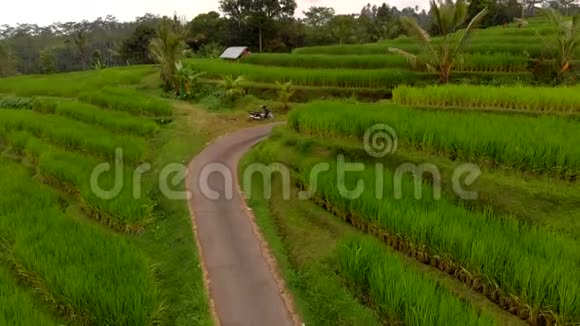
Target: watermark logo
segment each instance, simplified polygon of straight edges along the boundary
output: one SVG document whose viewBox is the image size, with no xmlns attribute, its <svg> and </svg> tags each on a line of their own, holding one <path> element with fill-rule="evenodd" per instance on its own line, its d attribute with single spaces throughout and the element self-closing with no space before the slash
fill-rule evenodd
<svg viewBox="0 0 580 326">
<path fill-rule="evenodd" d="M 389 154 L 395 154 L 398 148 L 398 138 L 397 134 L 393 128 L 385 124 L 377 124 L 367 129 L 364 135 L 364 141 L 363 141 L 365 150 L 369 155 L 375 158 L 381 158 Z"/>
<path fill-rule="evenodd" d="M 319 189 L 322 175 L 328 173 L 336 177 L 334 187 L 341 197 L 350 200 L 356 200 L 366 193 L 373 192 L 377 200 L 386 199 L 386 195 L 395 200 L 405 199 L 405 193 L 417 200 L 425 199 L 425 194 L 430 194 L 433 200 L 442 199 L 442 186 L 445 181 L 450 184 L 450 190 L 459 198 L 465 200 L 476 200 L 479 193 L 469 190 L 469 186 L 473 185 L 481 175 L 481 171 L 477 165 L 469 163 L 460 164 L 451 171 L 444 173 L 449 180 L 443 180 L 441 170 L 436 164 L 429 162 L 406 162 L 393 166 L 394 160 L 389 160 L 388 156 L 397 154 L 400 145 L 398 136 L 394 128 L 385 124 L 376 124 L 366 130 L 363 139 L 363 147 L 370 158 L 357 162 L 349 162 L 345 156 L 339 153 L 334 160 L 321 162 L 310 167 L 307 182 L 307 189 L 298 193 L 298 200 L 308 200 L 313 198 Z M 210 162 L 202 167 L 198 175 L 188 175 L 187 166 L 181 163 L 172 163 L 165 166 L 158 172 L 158 186 L 161 194 L 170 200 L 190 200 L 193 194 L 180 188 L 186 178 L 195 178 L 194 183 L 201 194 L 208 200 L 233 200 L 237 185 L 235 168 L 220 162 Z M 131 171 L 124 167 L 123 152 L 120 148 L 116 150 L 114 164 L 102 163 L 96 166 L 90 177 L 90 184 L 93 194 L 104 200 L 110 200 L 120 195 L 131 175 L 132 196 L 138 200 L 143 194 L 142 186 L 144 175 L 152 170 L 151 164 L 143 163 Z M 274 191 L 281 193 L 283 200 L 290 200 L 292 191 L 291 168 L 281 163 L 271 163 L 255 162 L 246 166 L 242 172 L 241 183 L 242 190 L 251 196 L 254 194 L 253 187 L 256 175 L 262 180 L 261 195 L 270 200 Z M 277 175 L 281 180 L 281 189 L 273 189 L 273 180 Z M 412 191 L 404 190 L 412 185 Z M 405 156 L 398 154 L 398 160 Z M 325 184 L 328 188 L 328 177 Z"/>
</svg>

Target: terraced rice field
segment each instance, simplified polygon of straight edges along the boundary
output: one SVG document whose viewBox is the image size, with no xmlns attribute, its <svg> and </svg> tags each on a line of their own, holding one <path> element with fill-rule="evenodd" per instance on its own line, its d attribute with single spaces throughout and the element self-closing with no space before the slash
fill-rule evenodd
<svg viewBox="0 0 580 326">
<path fill-rule="evenodd" d="M 49 76 L 24 76 L 0 80 L 0 103 L 0 182 L 3 194 L 0 198 L 0 325 L 141 325 L 174 324 L 176 319 L 191 321 L 193 317 L 201 324 L 208 324 L 209 316 L 199 268 L 196 264 L 195 249 L 190 226 L 182 229 L 190 231 L 190 237 L 179 236 L 193 252 L 180 264 L 195 265 L 186 273 L 193 273 L 192 279 L 182 278 L 181 293 L 172 293 L 168 273 L 180 273 L 169 267 L 175 259 L 185 259 L 182 251 L 174 246 L 161 257 L 157 255 L 167 237 L 159 225 L 160 216 L 173 219 L 171 223 L 179 223 L 175 214 L 160 207 L 161 197 L 154 195 L 154 178 L 145 171 L 141 179 L 135 179 L 135 169 L 143 163 L 150 163 L 152 155 L 165 143 L 157 139 L 165 127 L 159 120 L 169 121 L 173 120 L 172 105 L 169 101 L 140 92 L 133 86 L 155 71 L 150 67 L 133 67 Z M 101 175 L 95 178 L 92 172 L 99 166 L 103 167 Z M 176 300 L 177 295 L 187 299 L 187 304 Z M 187 317 L 177 311 L 186 308 Z"/>
<path fill-rule="evenodd" d="M 207 73 L 204 78 L 220 81 L 224 76 L 242 76 L 248 81 L 245 85 L 249 88 L 265 89 L 263 84 L 275 87 L 275 83 L 291 81 L 299 87 L 314 87 L 323 93 L 328 87 L 344 89 L 346 93 L 359 93 L 364 89 L 380 89 L 389 90 L 401 84 L 420 85 L 438 82 L 438 76 L 421 69 L 413 68 L 406 59 L 389 52 L 389 48 L 394 47 L 413 53 L 424 59 L 429 59 L 424 46 L 417 43 L 413 38 L 402 37 L 392 40 L 369 44 L 355 44 L 320 46 L 294 49 L 293 53 L 281 54 L 254 54 L 242 59 L 237 63 L 228 63 L 220 60 L 192 59 L 188 61 L 193 69 Z M 466 51 L 459 56 L 454 65 L 452 77 L 453 81 L 475 84 L 501 84 L 534 83 L 533 73 L 539 64 L 538 59 L 546 66 L 556 50 L 545 42 L 545 38 L 554 35 L 555 31 L 542 20 L 532 19 L 529 25 L 522 27 L 512 24 L 508 27 L 496 27 L 475 31 L 469 40 Z M 434 46 L 440 42 L 438 38 L 433 38 Z M 455 39 L 460 34 L 453 34 L 450 38 Z"/>
<path fill-rule="evenodd" d="M 527 26 L 519 27 L 514 23 L 507 27 L 499 26 L 489 28 L 475 31 L 472 36 L 467 45 L 466 52 L 470 54 L 481 54 L 502 53 L 517 56 L 546 57 L 550 54 L 554 54 L 554 49 L 546 45 L 544 39 L 550 35 L 554 35 L 557 32 L 551 26 L 541 19 L 531 19 Z M 406 37 L 370 44 L 355 44 L 320 46 L 294 49 L 293 53 L 298 55 L 317 54 L 349 55 L 378 54 L 383 54 L 388 53 L 388 47 L 396 47 L 412 53 L 422 53 L 425 49 L 412 38 Z M 450 36 L 452 40 L 458 38 L 461 32 L 460 31 Z M 434 37 L 432 42 L 436 45 L 440 42 L 440 38 Z"/>
<path fill-rule="evenodd" d="M 296 91 L 313 97 L 371 95 L 372 99 L 391 98 L 377 103 L 361 103 L 354 100 L 318 101 L 292 106 L 286 124 L 250 153 L 245 163 L 283 163 L 288 168 L 292 198 L 251 198 L 258 220 L 280 263 L 307 325 L 521 325 L 575 325 L 580 323 L 580 224 L 567 227 L 580 213 L 577 178 L 580 172 L 579 86 L 561 87 L 513 86 L 535 82 L 530 69 L 536 59 L 548 58 L 554 52 L 538 39 L 553 32 L 545 23 L 533 19 L 527 27 L 497 27 L 476 31 L 455 67 L 452 81 L 465 85 L 425 86 L 438 80 L 437 74 L 411 69 L 407 60 L 387 52 L 393 46 L 422 55 L 424 49 L 408 37 L 373 44 L 339 45 L 305 48 L 286 54 L 256 54 L 234 63 L 210 59 L 187 59 L 195 70 L 205 72 L 203 81 L 217 86 L 225 76 L 244 76 L 243 86 L 277 91 L 276 82 L 293 82 Z M 0 197 L 0 325 L 212 325 L 187 208 L 163 200 L 156 179 L 161 163 L 182 162 L 209 140 L 207 129 L 191 134 L 192 121 L 209 119 L 212 128 L 216 115 L 189 116 L 190 105 L 157 97 L 142 81 L 158 71 L 148 65 L 48 76 L 21 76 L 0 80 L 0 182 L 4 195 Z M 446 163 L 448 168 L 469 162 L 489 174 L 486 183 L 473 186 L 486 192 L 470 201 L 452 194 L 447 180 L 442 194 L 428 170 L 417 178 L 394 169 L 395 164 L 411 162 Z M 401 152 L 382 159 L 367 155 L 361 143 L 370 127 L 385 124 L 394 129 Z M 561 206 L 557 213 L 572 216 L 553 223 L 545 220 L 545 211 Z M 353 173 L 338 173 L 345 162 L 363 163 L 364 167 Z M 542 217 L 530 219 L 528 206 L 543 208 Z M 173 119 L 179 119 L 183 129 L 169 134 Z M 95 190 L 95 167 L 103 172 L 97 180 L 101 190 Z M 152 170 L 136 179 L 135 169 Z M 321 163 L 329 168 L 313 178 Z M 171 158 L 164 157 L 159 148 L 169 148 Z M 276 186 L 286 181 L 283 175 L 275 177 Z M 507 180 L 490 180 L 503 174 Z M 351 190 L 363 185 L 363 192 Z M 493 201 L 505 197 L 501 205 Z"/>
<path fill-rule="evenodd" d="M 580 87 L 563 87 L 559 88 L 510 86 L 498 87 L 473 86 L 465 85 L 447 85 L 445 86 L 431 86 L 423 88 L 416 88 L 401 86 L 393 90 L 393 101 L 397 103 L 410 106 L 484 108 L 502 108 L 516 110 L 542 112 L 580 112 Z"/>
<path fill-rule="evenodd" d="M 299 132 L 323 137 L 344 136 L 363 138 L 367 129 L 377 124 L 388 124 L 395 129 L 400 140 L 407 146 L 427 151 L 435 151 L 454 158 L 514 168 L 526 171 L 573 177 L 580 173 L 580 153 L 576 144 L 578 140 L 578 122 L 548 116 L 539 118 L 520 116 L 486 115 L 476 112 L 460 112 L 420 111 L 401 106 L 389 104 L 346 104 L 339 102 L 319 102 L 303 106 L 292 112 L 289 118 L 289 126 Z"/>
<path fill-rule="evenodd" d="M 328 69 L 373 69 L 396 68 L 409 69 L 409 62 L 403 57 L 391 54 L 383 53 L 384 54 L 350 55 L 331 55 L 319 54 L 307 55 L 285 54 L 254 54 L 243 59 L 243 63 L 262 66 Z M 466 55 L 462 57 L 458 64 L 457 70 L 461 71 L 480 72 L 517 72 L 526 71 L 528 64 L 528 59 L 524 56 L 516 56 L 504 53 L 496 53 L 488 55 Z"/>
<path fill-rule="evenodd" d="M 394 104 L 369 104 L 321 101 L 299 106 L 290 113 L 286 129 L 255 149 L 252 155 L 266 164 L 281 162 L 290 168 L 293 180 L 311 195 L 311 200 L 351 225 L 424 264 L 431 266 L 451 275 L 502 308 L 532 325 L 551 323 L 571 325 L 579 321 L 580 279 L 575 271 L 580 267 L 580 248 L 576 235 L 554 230 L 547 226 L 523 221 L 517 215 L 518 209 L 508 212 L 494 207 L 493 202 L 459 201 L 446 191 L 440 199 L 428 175 L 420 178 L 420 197 L 417 197 L 417 179 L 410 175 L 403 175 L 383 165 L 379 176 L 375 164 L 382 161 L 361 153 L 365 150 L 338 144 L 362 143 L 366 131 L 376 124 L 387 124 L 396 131 L 400 148 L 428 156 L 434 155 L 457 162 L 477 163 L 489 171 L 509 170 L 514 179 L 550 180 L 555 184 L 577 184 L 580 153 L 576 149 L 578 122 L 567 118 L 483 113 L 475 109 L 461 112 L 420 110 Z M 354 240 L 337 247 L 337 260 L 332 265 L 350 288 L 387 320 L 394 318 L 408 324 L 497 324 L 493 317 L 475 313 L 443 289 L 432 288 L 433 281 L 400 265 L 378 242 Z M 477 103 L 488 101 L 507 107 L 518 104 L 514 109 L 570 111 L 580 103 L 573 89 L 505 87 L 501 88 L 479 88 L 480 96 L 476 96 L 477 86 L 429 87 L 421 98 L 421 89 L 400 87 L 401 93 L 408 92 L 410 101 L 436 97 L 446 105 L 455 100 L 457 106 L 478 107 Z M 346 163 L 365 163 L 364 167 L 341 174 L 337 157 L 340 153 Z M 453 95 L 473 91 L 472 103 L 468 98 Z M 320 163 L 329 164 L 321 173 Z M 514 208 L 525 203 L 513 202 Z M 540 98 L 546 102 L 534 105 Z M 535 91 L 544 97 L 531 95 Z M 441 314 L 428 313 L 431 309 Z"/>
</svg>

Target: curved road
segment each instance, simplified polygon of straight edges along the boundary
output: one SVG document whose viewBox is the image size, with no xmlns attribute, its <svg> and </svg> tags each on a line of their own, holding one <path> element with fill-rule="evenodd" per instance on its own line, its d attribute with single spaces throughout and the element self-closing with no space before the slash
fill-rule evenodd
<svg viewBox="0 0 580 326">
<path fill-rule="evenodd" d="M 259 234 L 244 200 L 238 191 L 237 172 L 238 162 L 242 155 L 254 145 L 269 135 L 275 123 L 254 128 L 246 129 L 227 135 L 211 144 L 190 163 L 188 170 L 187 189 L 192 195 L 190 207 L 204 271 L 212 302 L 212 308 L 220 325 L 224 326 L 237 325 L 249 326 L 274 325 L 278 326 L 295 325 L 300 322 L 294 311 L 292 301 L 286 292 L 283 283 L 277 274 L 275 264 Z M 231 172 L 230 184 L 224 181 L 229 172 L 214 172 L 216 168 Z M 219 194 L 219 199 L 207 198 L 213 196 Z M 208 175 L 207 171 L 214 171 Z"/>
</svg>

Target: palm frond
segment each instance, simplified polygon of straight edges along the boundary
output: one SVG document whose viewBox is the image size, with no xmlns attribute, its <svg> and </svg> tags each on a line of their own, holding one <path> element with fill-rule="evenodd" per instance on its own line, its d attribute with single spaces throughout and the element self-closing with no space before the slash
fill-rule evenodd
<svg viewBox="0 0 580 326">
<path fill-rule="evenodd" d="M 431 42 L 431 38 L 428 32 L 423 29 L 417 22 L 416 20 L 408 17 L 402 17 L 401 21 L 403 25 L 408 32 L 410 34 L 414 36 L 422 43 L 427 46 L 428 50 L 436 57 L 437 53 L 433 47 Z"/>
<path fill-rule="evenodd" d="M 393 53 L 397 54 L 406 58 L 410 66 L 415 70 L 420 70 L 424 67 L 430 72 L 436 72 L 437 70 L 431 65 L 422 61 L 418 56 L 397 48 L 389 48 L 388 50 Z"/>
<path fill-rule="evenodd" d="M 453 26 L 453 28 L 456 28 L 463 24 L 467 18 L 467 4 L 462 0 L 457 0 L 454 7 Z"/>
<path fill-rule="evenodd" d="M 485 8 L 482 10 L 473 18 L 465 29 L 457 43 L 457 44 L 453 53 L 453 55 L 456 55 L 461 49 L 475 27 L 479 25 L 487 13 L 488 12 L 487 8 Z"/>
<path fill-rule="evenodd" d="M 426 31 L 418 24 L 416 20 L 408 17 L 402 17 L 401 22 L 407 31 L 414 36 L 420 41 L 425 44 L 430 43 L 431 39 L 430 40 L 430 36 L 427 31 Z"/>
<path fill-rule="evenodd" d="M 445 34 L 443 30 L 442 29 L 443 23 L 444 25 L 442 14 L 440 8 L 435 1 L 436 0 L 431 0 L 431 9 L 432 15 L 435 19 L 436 25 L 440 28 L 440 32 L 444 34 Z"/>
<path fill-rule="evenodd" d="M 388 50 L 393 53 L 405 57 L 410 65 L 411 65 L 412 69 L 417 69 L 417 63 L 419 62 L 419 58 L 415 55 L 398 48 L 392 48 L 392 47 L 388 49 Z"/>
</svg>

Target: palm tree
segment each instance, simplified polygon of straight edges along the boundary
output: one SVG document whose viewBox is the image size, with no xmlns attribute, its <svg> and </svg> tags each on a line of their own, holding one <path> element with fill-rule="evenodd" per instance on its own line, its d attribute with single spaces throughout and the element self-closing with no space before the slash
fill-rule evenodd
<svg viewBox="0 0 580 326">
<path fill-rule="evenodd" d="M 87 66 L 87 57 L 89 38 L 89 34 L 84 30 L 86 29 L 80 29 L 74 33 L 72 39 L 77 48 L 79 52 L 81 66 L 83 70 L 86 70 Z"/>
<path fill-rule="evenodd" d="M 174 89 L 178 94 L 179 92 L 178 85 L 176 76 L 178 68 L 181 64 L 181 61 L 185 47 L 184 38 L 181 27 L 175 25 L 180 23 L 174 20 L 165 19 L 160 22 L 157 32 L 157 36 L 151 41 L 149 48 L 152 56 L 160 65 L 160 75 L 164 85 L 163 85 L 165 92 Z"/>
<path fill-rule="evenodd" d="M 576 52 L 580 45 L 580 33 L 578 33 L 578 29 L 580 26 L 580 15 L 577 15 L 570 20 L 566 20 L 559 12 L 551 8 L 549 9 L 544 9 L 541 11 L 548 20 L 554 29 L 552 34 L 555 35 L 552 39 L 545 40 L 545 43 L 551 48 L 555 49 L 558 77 L 560 77 L 571 70 Z"/>
<path fill-rule="evenodd" d="M 408 17 L 401 18 L 402 23 L 409 33 L 415 36 L 420 42 L 426 46 L 431 57 L 427 62 L 423 62 L 418 56 L 397 48 L 389 48 L 389 51 L 406 57 L 415 69 L 420 66 L 425 68 L 430 71 L 439 73 L 441 83 L 448 83 L 455 62 L 473 29 L 479 24 L 488 11 L 486 7 L 476 15 L 458 37 L 452 38 L 448 35 L 464 24 L 467 18 L 467 6 L 464 0 L 459 0 L 455 3 L 439 0 L 439 4 L 431 0 L 431 11 L 434 21 L 442 36 L 440 43 L 433 44 L 430 35 L 418 24 L 416 20 Z"/>
</svg>

